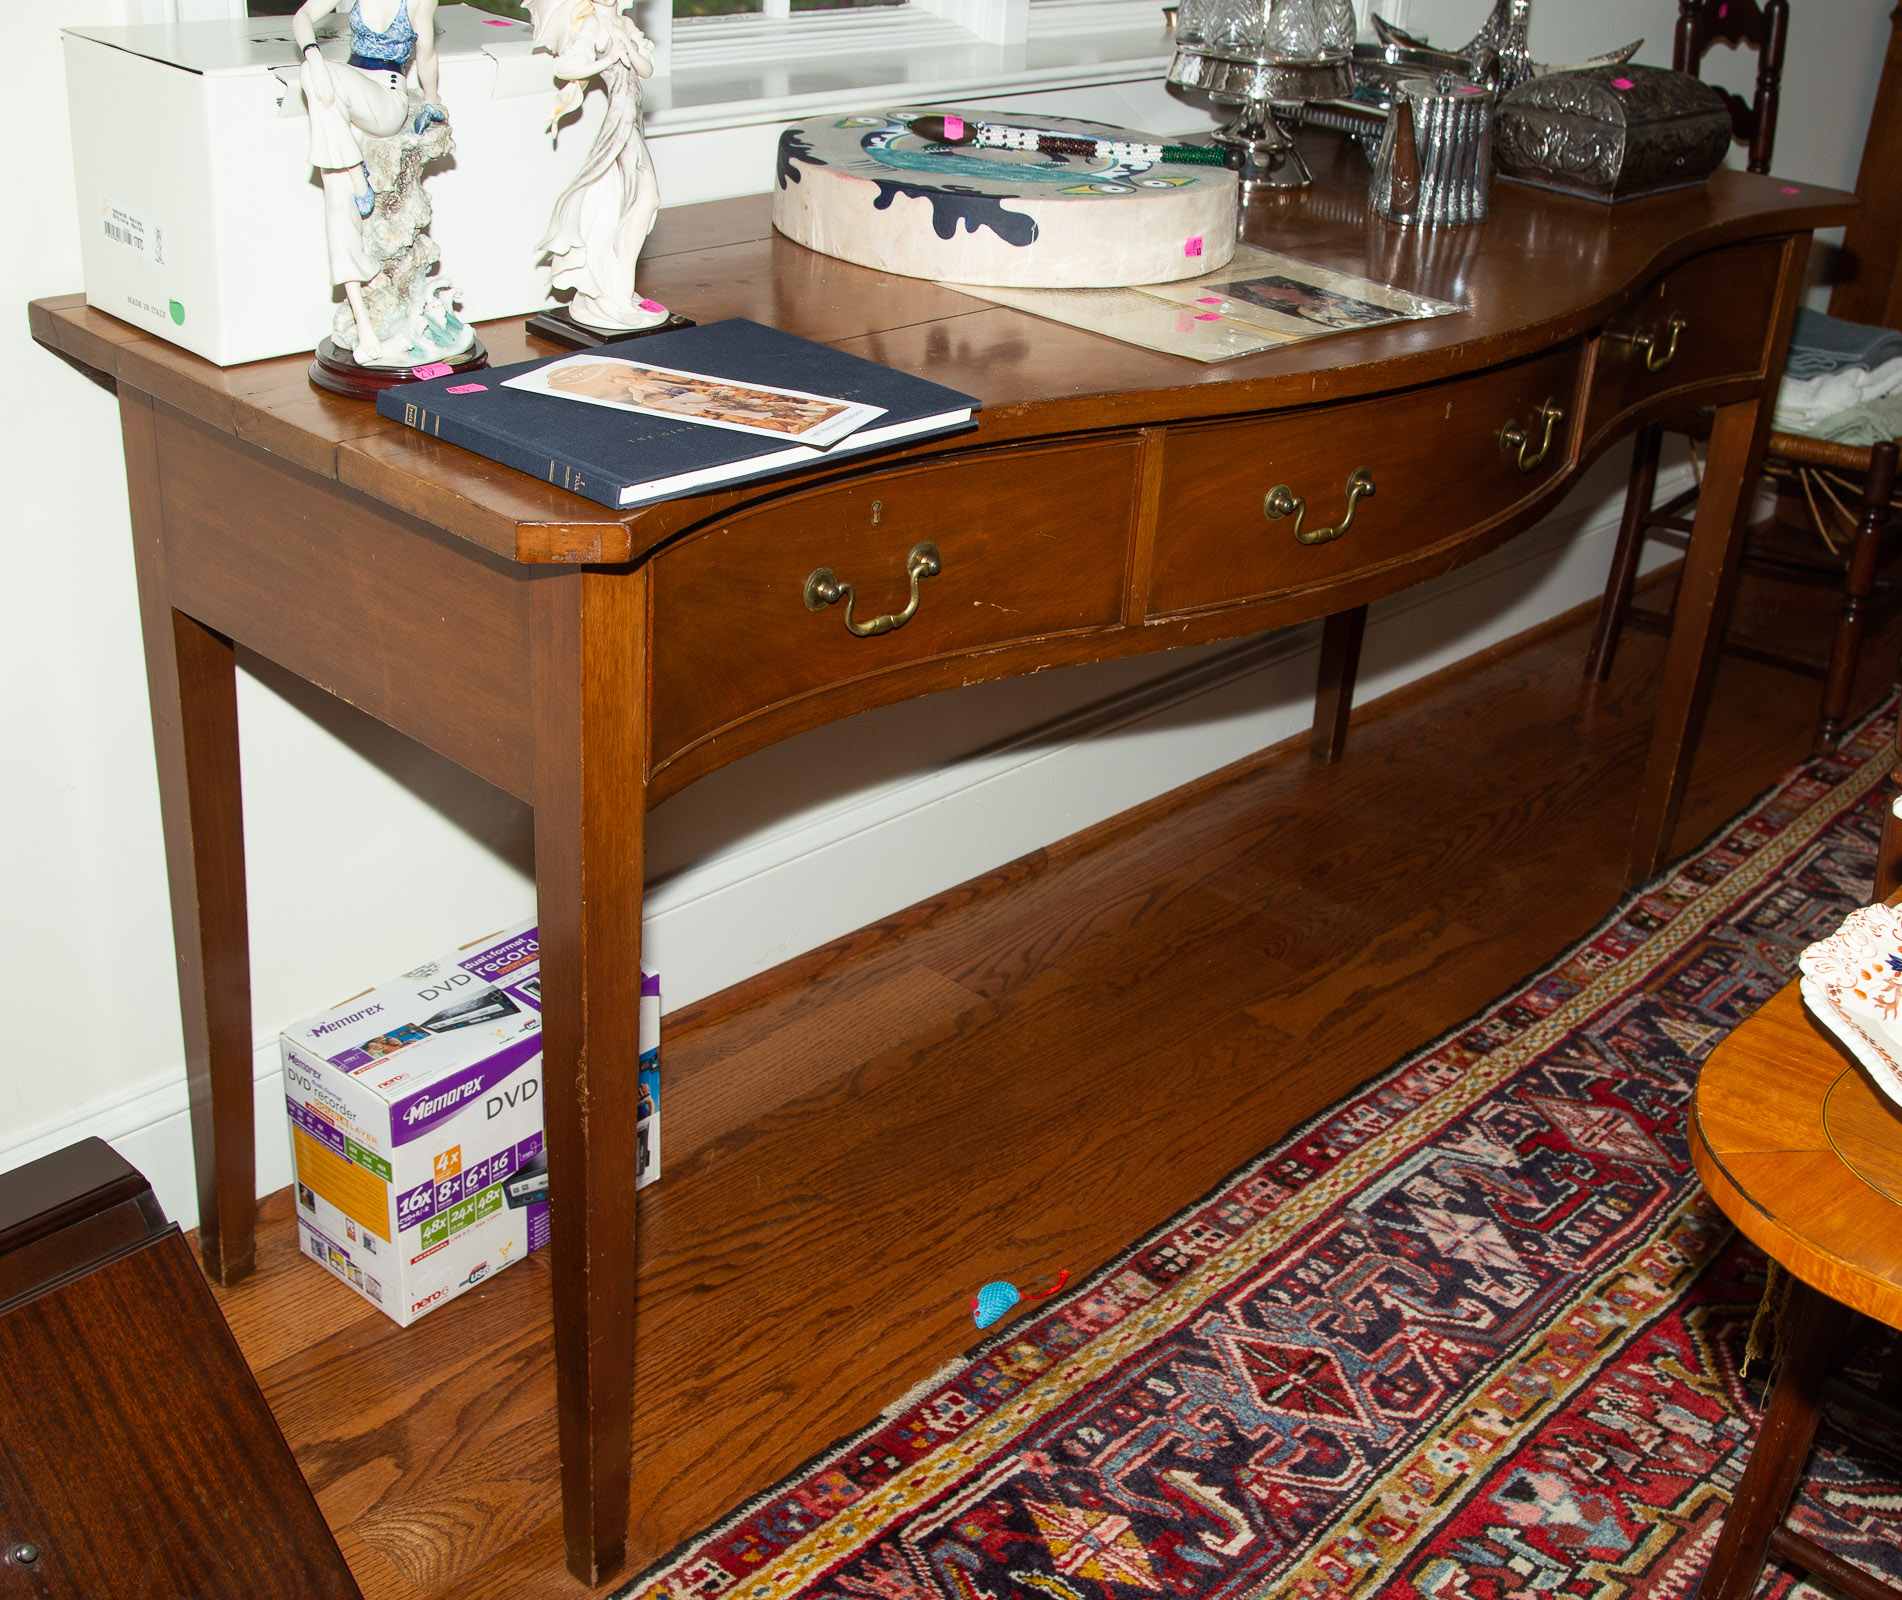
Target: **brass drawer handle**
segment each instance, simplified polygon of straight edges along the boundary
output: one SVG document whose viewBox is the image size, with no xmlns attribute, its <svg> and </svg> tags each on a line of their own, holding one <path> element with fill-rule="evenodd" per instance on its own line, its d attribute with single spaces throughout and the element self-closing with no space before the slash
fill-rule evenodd
<svg viewBox="0 0 1902 1600">
<path fill-rule="evenodd" d="M 1375 484 L 1369 469 L 1361 466 L 1349 475 L 1346 485 L 1346 512 L 1338 525 L 1304 530 L 1301 525 L 1307 503 L 1285 484 L 1276 485 L 1268 492 L 1263 505 L 1264 515 L 1272 522 L 1290 515 L 1295 516 L 1294 538 L 1301 544 L 1311 546 L 1329 542 L 1342 536 L 1350 529 L 1360 499 L 1375 493 Z"/>
<path fill-rule="evenodd" d="M 855 621 L 852 615 L 855 593 L 852 584 L 840 583 L 831 569 L 823 567 L 815 570 L 806 581 L 802 595 L 807 609 L 816 612 L 843 599 L 846 603 L 845 625 L 856 637 L 871 637 L 895 631 L 909 621 L 919 610 L 921 580 L 939 575 L 942 570 L 942 560 L 936 544 L 926 541 L 915 544 L 906 556 L 905 567 L 910 580 L 910 600 L 902 612 L 880 615 L 863 622 Z"/>
<path fill-rule="evenodd" d="M 1515 421 L 1508 421 L 1500 431 L 1500 449 L 1510 456 L 1516 451 L 1516 466 L 1523 473 L 1531 473 L 1543 464 L 1551 447 L 1557 426 L 1564 418 L 1564 411 L 1549 397 L 1534 418 L 1543 420 L 1542 436 L 1536 452 L 1528 453 L 1531 441 L 1529 432 Z"/>
<path fill-rule="evenodd" d="M 1646 370 L 1654 373 L 1661 372 L 1671 364 L 1677 354 L 1680 334 L 1688 328 L 1688 321 L 1681 313 L 1673 312 L 1666 323 L 1667 341 L 1661 353 L 1657 348 L 1656 336 L 1649 331 L 1631 336 L 1632 346 L 1643 355 Z"/>
</svg>

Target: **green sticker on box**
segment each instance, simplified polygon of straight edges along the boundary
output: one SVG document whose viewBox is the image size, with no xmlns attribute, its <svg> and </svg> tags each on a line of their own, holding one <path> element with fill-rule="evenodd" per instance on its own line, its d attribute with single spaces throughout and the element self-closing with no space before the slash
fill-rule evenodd
<svg viewBox="0 0 1902 1600">
<path fill-rule="evenodd" d="M 346 1153 L 350 1160 L 370 1171 L 386 1184 L 393 1180 L 393 1169 L 389 1163 L 346 1137 Z"/>
<path fill-rule="evenodd" d="M 492 1215 L 505 1205 L 502 1185 L 498 1183 L 475 1195 L 469 1196 L 448 1210 L 431 1218 L 423 1224 L 419 1237 L 420 1247 L 426 1250 Z"/>
<path fill-rule="evenodd" d="M 175 325 L 182 325 L 185 320 L 185 310 L 181 302 L 173 298 L 169 303 L 169 314 Z"/>
</svg>

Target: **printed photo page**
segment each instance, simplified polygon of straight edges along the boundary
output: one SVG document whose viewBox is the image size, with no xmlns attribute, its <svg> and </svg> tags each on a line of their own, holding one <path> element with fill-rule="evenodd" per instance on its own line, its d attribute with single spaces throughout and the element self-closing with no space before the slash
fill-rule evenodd
<svg viewBox="0 0 1902 1600">
<path fill-rule="evenodd" d="M 627 359 L 582 352 L 505 380 L 505 387 L 676 421 L 684 421 L 824 450 L 885 413 L 883 408 L 790 389 L 741 382 Z"/>
</svg>

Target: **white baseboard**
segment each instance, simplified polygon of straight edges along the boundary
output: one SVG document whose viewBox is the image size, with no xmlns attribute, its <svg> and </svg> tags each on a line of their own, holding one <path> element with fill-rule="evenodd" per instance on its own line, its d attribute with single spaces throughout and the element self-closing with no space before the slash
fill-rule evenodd
<svg viewBox="0 0 1902 1600">
<path fill-rule="evenodd" d="M 688 863 L 648 890 L 643 942 L 662 975 L 670 1008 L 702 997 L 1302 731 L 1309 723 L 1319 628 L 1311 625 L 1228 646 L 1153 658 L 1111 695 L 1067 707 L 1054 718 L 964 747 L 977 753 L 845 797 Z M 1545 523 L 1477 563 L 1373 607 L 1359 676 L 1361 705 L 1593 598 L 1601 591 L 1617 520 L 1616 477 L 1608 472 Z M 190 1228 L 197 1216 L 185 1087 L 181 1074 L 0 1143 L 0 1171 L 89 1135 L 103 1137 L 146 1174 L 169 1216 Z M 291 1181 L 274 1035 L 259 1042 L 256 1054 L 258 1186 L 266 1194 Z M 853 719 L 854 732 L 895 709 Z M 1672 554 L 1654 544 L 1647 557 L 1655 565 Z"/>
<path fill-rule="evenodd" d="M 128 1094 L 0 1145 L 0 1171 L 9 1170 L 88 1137 L 101 1137 L 148 1179 L 167 1217 L 188 1229 L 197 1226 L 198 1210 L 186 1087 L 181 1070 L 179 1077 Z M 256 1047 L 254 1095 L 258 1194 L 269 1194 L 291 1182 L 291 1164 L 276 1041 Z"/>
</svg>

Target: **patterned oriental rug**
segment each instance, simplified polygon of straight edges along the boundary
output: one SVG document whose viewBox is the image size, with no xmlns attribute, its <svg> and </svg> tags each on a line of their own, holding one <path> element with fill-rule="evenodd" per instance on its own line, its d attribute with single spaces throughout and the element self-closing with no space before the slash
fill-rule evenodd
<svg viewBox="0 0 1902 1600">
<path fill-rule="evenodd" d="M 1692 856 L 1633 893 L 1595 932 L 1481 1014 L 1303 1127 L 1064 1297 L 1014 1321 L 892 1410 L 621 1590 L 627 1600 L 1127 1600 L 1153 1595 L 1251 1600 L 1403 1596 L 1474 1600 L 1545 1596 L 1670 1600 L 1693 1595 L 1756 1432 L 1762 1376 L 1738 1373 L 1765 1266 L 1704 1196 L 1688 1160 L 1683 1123 L 1699 1060 L 1794 973 L 1798 953 L 1867 896 L 1895 726 L 1892 706 L 1858 727 L 1838 757 L 1800 766 Z M 1794 1516 L 1809 1536 L 1870 1569 L 1902 1580 L 1902 1471 L 1846 1423 L 1828 1425 Z M 1812 1592 L 1773 1563 L 1761 1594 Z M 1858 1360 L 1879 1365 L 1893 1354 L 1879 1335 Z"/>
</svg>

